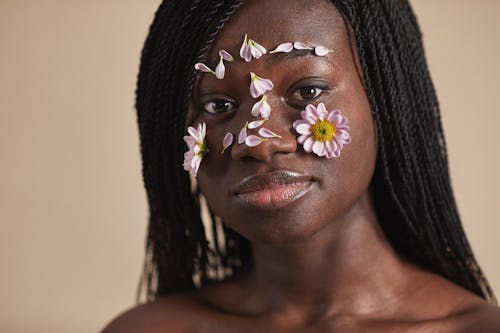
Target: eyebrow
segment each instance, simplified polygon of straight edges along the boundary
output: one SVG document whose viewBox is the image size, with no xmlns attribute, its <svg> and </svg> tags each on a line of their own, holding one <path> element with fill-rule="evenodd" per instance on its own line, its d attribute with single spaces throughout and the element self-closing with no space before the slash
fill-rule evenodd
<svg viewBox="0 0 500 333">
<path fill-rule="evenodd" d="M 313 57 L 315 56 L 312 52 L 311 50 L 299 50 L 293 49 L 293 50 L 287 53 L 283 53 L 283 52 L 268 54 L 268 55 L 264 60 L 265 64 L 267 65 L 271 65 L 276 63 L 299 58 L 304 57 Z"/>
<path fill-rule="evenodd" d="M 266 65 L 272 65 L 276 63 L 299 58 L 306 58 L 311 57 L 318 58 L 322 58 L 330 62 L 330 58 L 329 60 L 328 57 L 320 57 L 315 55 L 313 50 L 298 50 L 294 49 L 287 53 L 282 52 L 272 53 L 268 53 L 262 56 L 262 58 L 258 60 L 263 60 Z M 218 57 L 211 60 L 209 64 L 210 68 L 215 68 L 219 61 Z M 252 62 L 256 60 L 252 58 Z"/>
</svg>

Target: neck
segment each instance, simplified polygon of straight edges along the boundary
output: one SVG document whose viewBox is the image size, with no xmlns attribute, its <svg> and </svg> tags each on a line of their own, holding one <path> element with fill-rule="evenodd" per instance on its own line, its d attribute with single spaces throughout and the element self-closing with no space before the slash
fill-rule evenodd
<svg viewBox="0 0 500 333">
<path fill-rule="evenodd" d="M 380 308 L 380 303 L 396 297 L 401 293 L 404 273 L 407 266 L 396 254 L 385 237 L 378 224 L 370 195 L 366 194 L 351 210 L 308 239 L 285 244 L 263 244 L 253 243 L 254 267 L 250 278 L 257 292 L 258 303 L 265 303 L 269 311 L 298 311 L 320 307 L 329 312 L 367 313 L 376 308 Z"/>
</svg>

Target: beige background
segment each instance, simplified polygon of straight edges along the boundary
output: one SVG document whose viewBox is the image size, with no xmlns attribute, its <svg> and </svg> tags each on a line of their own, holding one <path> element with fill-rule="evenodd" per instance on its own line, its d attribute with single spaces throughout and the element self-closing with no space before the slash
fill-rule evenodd
<svg viewBox="0 0 500 333">
<path fill-rule="evenodd" d="M 98 1 L 0 0 L 0 332 L 96 332 L 112 317 L 132 304 L 142 261 L 147 211 L 141 176 L 137 133 L 133 105 L 133 97 L 140 50 L 150 21 L 159 0 L 114 0 Z M 500 293 L 500 268 L 498 264 L 500 227 L 499 222 L 500 154 L 497 135 L 500 118 L 500 95 L 498 91 L 500 74 L 500 0 L 413 0 L 423 28 L 431 70 L 442 106 L 444 124 L 449 146 L 453 183 L 466 230 L 478 258 L 497 293 Z"/>
</svg>

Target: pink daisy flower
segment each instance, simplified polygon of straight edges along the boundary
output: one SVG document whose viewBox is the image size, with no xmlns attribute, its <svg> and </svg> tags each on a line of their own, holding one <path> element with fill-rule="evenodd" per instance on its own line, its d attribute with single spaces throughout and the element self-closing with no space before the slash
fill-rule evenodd
<svg viewBox="0 0 500 333">
<path fill-rule="evenodd" d="M 207 147 L 205 142 L 206 130 L 206 123 L 198 124 L 197 128 L 192 127 L 188 127 L 188 131 L 189 135 L 183 138 L 186 143 L 188 147 L 188 151 L 184 155 L 184 165 L 183 163 L 184 170 L 189 171 L 192 176 L 196 176 L 202 160 L 203 156 L 209 151 Z"/>
<path fill-rule="evenodd" d="M 304 111 L 301 112 L 302 119 L 298 120 L 293 123 L 293 127 L 299 135 L 297 142 L 303 145 L 305 152 L 312 152 L 321 157 L 331 158 L 340 156 L 343 146 L 351 142 L 351 138 L 349 132 L 348 119 L 337 110 L 327 111 L 324 103 L 319 103 L 316 108 L 313 104 L 307 105 Z"/>
</svg>

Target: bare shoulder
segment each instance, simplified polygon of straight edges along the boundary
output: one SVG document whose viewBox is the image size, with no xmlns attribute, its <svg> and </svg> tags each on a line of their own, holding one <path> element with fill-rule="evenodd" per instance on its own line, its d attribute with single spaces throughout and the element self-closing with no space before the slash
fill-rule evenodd
<svg viewBox="0 0 500 333">
<path fill-rule="evenodd" d="M 101 333 L 139 333 L 146 332 L 151 333 L 188 332 L 197 331 L 193 324 L 200 321 L 196 317 L 201 317 L 203 312 L 203 307 L 197 299 L 190 293 L 178 293 L 158 298 L 154 301 L 136 306 L 126 311 L 119 315 L 114 319 L 103 329 Z"/>
<path fill-rule="evenodd" d="M 449 318 L 450 322 L 452 322 L 454 327 L 456 327 L 456 332 L 469 332 L 496 333 L 500 332 L 500 307 L 493 305 L 481 300 L 460 312 L 457 313 Z"/>
<path fill-rule="evenodd" d="M 437 307 L 432 310 L 439 314 L 435 320 L 431 320 L 439 329 L 440 332 L 479 332 L 485 333 L 494 332 L 500 332 L 500 307 L 489 303 L 475 294 L 439 276 L 426 292 L 421 295 L 429 300 L 423 304 L 428 308 Z"/>
</svg>

